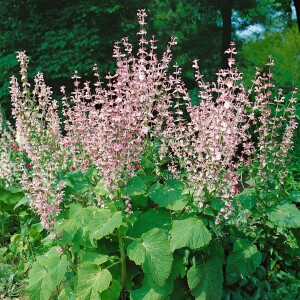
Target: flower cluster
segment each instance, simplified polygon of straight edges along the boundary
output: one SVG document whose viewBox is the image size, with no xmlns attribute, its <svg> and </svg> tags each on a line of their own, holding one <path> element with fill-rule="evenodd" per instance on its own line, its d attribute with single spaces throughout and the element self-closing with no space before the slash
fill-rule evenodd
<svg viewBox="0 0 300 300">
<path fill-rule="evenodd" d="M 175 39 L 172 38 L 161 60 L 157 60 L 155 41 L 154 36 L 149 40 L 145 39 L 147 32 L 144 27 L 146 14 L 144 10 L 138 10 L 138 16 L 141 28 L 138 33 L 140 37 L 137 55 L 133 56 L 133 47 L 125 37 L 114 45 L 113 55 L 116 59 L 117 69 L 114 75 L 109 74 L 106 76 L 107 84 L 101 82 L 97 66 L 93 68 L 94 74 L 97 79 L 92 90 L 89 82 L 85 82 L 80 89 L 80 78 L 76 71 L 73 77 L 75 89 L 72 93 L 70 102 L 64 93 L 64 109 L 66 138 L 72 147 L 80 149 L 81 157 L 77 156 L 77 165 L 90 164 L 96 166 L 100 178 L 104 178 L 108 188 L 117 188 L 120 181 L 126 182 L 128 178 L 134 174 L 135 166 L 139 164 L 141 154 L 145 146 L 146 140 L 153 137 L 163 137 L 163 128 L 168 127 L 175 123 L 170 110 L 175 100 L 184 97 L 189 98 L 179 75 L 180 71 L 176 66 L 174 73 L 168 76 L 167 71 L 172 57 L 171 52 L 171 47 L 176 44 Z M 65 87 L 62 87 L 61 91 L 65 93 Z M 176 112 L 180 112 L 179 106 Z"/>
<path fill-rule="evenodd" d="M 52 94 L 51 88 L 45 84 L 43 74 L 39 72 L 34 79 L 34 87 L 31 92 L 30 85 L 27 78 L 27 71 L 28 59 L 25 52 L 19 52 L 17 57 L 21 67 L 21 77 L 22 84 L 21 88 L 16 77 L 12 76 L 10 89 L 13 108 L 12 112 L 16 122 L 16 140 L 21 148 L 25 151 L 30 162 L 24 170 L 22 177 L 22 183 L 27 192 L 31 200 L 30 204 L 32 209 L 38 213 L 41 218 L 41 222 L 45 228 L 50 228 L 53 224 L 53 218 L 60 213 L 59 205 L 62 200 L 64 184 L 56 181 L 61 170 L 66 168 L 67 164 L 67 157 L 63 147 L 63 138 L 60 132 L 60 121 L 57 112 L 57 102 L 52 100 L 51 96 Z"/>
<path fill-rule="evenodd" d="M 295 88 L 290 99 L 285 99 L 280 88 L 273 97 L 274 86 L 271 80 L 273 76 L 271 72 L 271 67 L 275 64 L 271 57 L 269 57 L 269 62 L 266 64 L 267 70 L 263 72 L 257 67 L 256 75 L 250 92 L 256 96 L 253 105 L 252 112 L 250 116 L 251 127 L 255 129 L 255 138 L 257 141 L 256 159 L 259 164 L 258 168 L 253 167 L 249 169 L 253 176 L 257 176 L 260 185 L 270 188 L 278 189 L 280 185 L 284 185 L 284 180 L 288 172 L 285 166 L 287 158 L 288 151 L 293 148 L 293 136 L 297 125 L 295 113 L 295 109 L 297 88 Z"/>
<path fill-rule="evenodd" d="M 234 44 L 232 43 L 230 49 L 231 56 L 228 61 L 229 69 L 219 70 L 218 74 L 217 83 L 205 83 L 199 69 L 197 61 L 195 59 L 193 66 L 196 70 L 195 74 L 199 89 L 199 104 L 192 106 L 191 104 L 187 105 L 187 110 L 189 117 L 186 121 L 182 120 L 172 131 L 168 130 L 168 135 L 174 137 L 168 140 L 168 145 L 171 149 L 181 168 L 187 172 L 187 180 L 193 184 L 195 197 L 201 208 L 209 197 L 221 197 L 227 206 L 226 215 L 233 209 L 228 199 L 236 193 L 234 187 L 238 182 L 238 178 L 237 171 L 239 162 L 243 160 L 243 156 L 252 154 L 253 146 L 250 140 L 250 136 L 247 131 L 249 127 L 247 116 L 247 111 L 251 106 L 244 87 L 240 82 L 242 76 L 234 66 L 234 60 L 232 56 L 235 52 Z M 237 151 L 242 144 L 244 147 L 242 155 L 238 156 Z"/>
<path fill-rule="evenodd" d="M 292 148 L 292 138 L 296 125 L 294 107 L 296 101 L 294 93 L 288 104 L 282 108 L 280 104 L 286 102 L 280 90 L 273 102 L 272 93 L 271 72 L 257 72 L 251 89 L 247 92 L 242 83 L 242 75 L 235 66 L 236 47 L 233 42 L 227 51 L 229 55 L 228 68 L 217 71 L 217 82 L 205 83 L 196 60 L 193 65 L 199 89 L 199 104 L 193 106 L 181 77 L 181 68 L 175 63 L 172 72 L 168 72 L 172 58 L 172 48 L 177 42 L 173 36 L 160 60 L 156 55 L 156 37 L 147 38 L 145 10 L 138 10 L 138 19 L 141 27 L 138 32 L 139 44 L 136 55 L 133 51 L 133 46 L 126 37 L 114 45 L 113 56 L 116 60 L 117 69 L 115 74 L 108 73 L 102 83 L 96 64 L 93 69 L 96 80 L 94 84 L 82 81 L 77 70 L 73 76 L 74 86 L 71 96 L 67 96 L 66 87 L 61 86 L 63 122 L 57 115 L 58 104 L 52 97 L 52 90 L 45 83 L 43 74 L 39 73 L 35 76 L 33 90 L 27 78 L 28 59 L 25 52 L 17 52 L 21 68 L 21 87 L 15 77 L 11 78 L 11 95 L 16 126 L 16 146 L 24 150 L 30 161 L 23 170 L 22 183 L 31 199 L 31 206 L 41 217 L 42 224 L 48 229 L 52 227 L 54 218 L 59 214 L 64 192 L 64 183 L 58 179 L 64 174 L 80 169 L 84 171 L 93 166 L 97 171 L 97 179 L 105 182 L 105 188 L 110 191 L 110 198 L 114 199 L 121 186 L 141 167 L 140 159 L 148 144 L 153 141 L 160 146 L 156 160 L 162 160 L 166 158 L 170 161 L 168 168 L 172 176 L 186 180 L 200 209 L 209 206 L 209 200 L 218 197 L 222 199 L 225 205 L 219 213 L 216 222 L 220 221 L 221 217 L 227 219 L 233 209 L 232 202 L 233 197 L 238 191 L 238 171 L 241 165 L 248 168 L 251 175 L 260 178 L 262 184 L 269 183 L 268 175 L 275 169 L 278 177 L 278 184 L 282 184 L 286 173 L 284 166 L 288 150 Z M 15 142 L 8 133 L 2 130 L 0 143 L 1 159 L 4 163 L 0 168 L 0 177 L 13 171 L 14 166 L 10 165 L 6 149 L 10 142 L 15 148 Z M 129 197 L 124 198 L 125 210 L 129 216 L 132 212 L 132 205 Z M 255 128 L 254 135 L 248 128 Z M 271 59 L 267 67 L 274 64 Z M 104 205 L 99 198 L 99 206 Z M 283 128 L 283 135 L 279 132 Z"/>
<path fill-rule="evenodd" d="M 19 184 L 23 166 L 20 160 L 20 153 L 21 149 L 17 144 L 15 139 L 16 139 L 14 130 L 8 121 L 4 122 L 4 118 L 2 114 L 1 107 L 0 108 L 0 162 L 1 160 L 0 169 L 0 182 L 2 186 L 6 187 L 13 186 Z"/>
</svg>

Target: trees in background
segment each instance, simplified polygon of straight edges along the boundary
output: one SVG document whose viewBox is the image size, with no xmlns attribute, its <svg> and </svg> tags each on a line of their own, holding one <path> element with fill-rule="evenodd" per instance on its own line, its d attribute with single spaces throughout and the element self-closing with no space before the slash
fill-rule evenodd
<svg viewBox="0 0 300 300">
<path fill-rule="evenodd" d="M 244 61 L 241 63 L 243 71 L 246 75 L 253 73 L 256 66 L 263 66 L 266 61 L 266 58 L 271 54 L 275 62 L 274 71 L 274 81 L 286 91 L 300 84 L 300 36 L 296 24 L 292 27 L 287 29 L 282 32 L 268 32 L 264 34 L 263 38 L 251 40 L 244 44 L 240 51 Z M 251 76 L 245 76 L 249 78 Z"/>
<path fill-rule="evenodd" d="M 249 1 L 229 0 L 172 0 L 160 1 L 156 0 L 128 1 L 109 0 L 105 1 L 89 0 L 83 1 L 75 0 L 14 0 L 8 1 L 0 0 L 1 9 L 0 14 L 0 75 L 0 104 L 7 109 L 9 105 L 9 95 L 8 91 L 9 79 L 12 74 L 17 72 L 15 55 L 15 51 L 26 50 L 31 60 L 31 73 L 36 73 L 41 70 L 45 75 L 47 83 L 53 87 L 54 92 L 58 92 L 61 85 L 67 85 L 71 84 L 70 78 L 76 68 L 87 81 L 92 77 L 92 69 L 94 62 L 98 63 L 100 74 L 105 75 L 108 70 L 113 70 L 112 49 L 113 43 L 126 35 L 132 40 L 136 39 L 137 24 L 136 19 L 136 9 L 145 7 L 148 13 L 149 35 L 155 34 L 162 52 L 171 35 L 178 37 L 178 44 L 174 50 L 174 59 L 183 69 L 183 78 L 191 90 L 194 86 L 193 72 L 191 67 L 193 59 L 198 58 L 202 72 L 208 80 L 213 80 L 215 71 L 221 66 L 226 67 L 226 58 L 223 54 L 231 39 L 235 40 L 240 50 L 243 42 L 237 34 L 237 30 L 241 30 L 252 24 L 262 24 L 269 30 L 279 31 L 292 25 L 292 19 L 291 0 L 253 0 Z M 248 55 L 251 62 L 251 53 L 257 52 L 263 42 L 259 39 L 247 44 L 247 49 L 242 52 Z M 273 42 L 272 35 L 266 35 L 265 42 L 269 44 Z M 277 50 L 270 46 L 262 49 L 270 49 L 270 53 Z M 261 51 L 259 57 L 263 56 L 265 52 Z M 285 68 L 290 65 L 284 62 Z"/>
</svg>

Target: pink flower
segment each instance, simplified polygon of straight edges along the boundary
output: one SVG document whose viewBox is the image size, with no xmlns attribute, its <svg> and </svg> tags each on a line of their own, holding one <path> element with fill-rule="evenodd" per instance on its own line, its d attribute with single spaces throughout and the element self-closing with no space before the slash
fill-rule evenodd
<svg viewBox="0 0 300 300">
<path fill-rule="evenodd" d="M 59 254 L 62 254 L 63 253 L 63 249 L 61 247 L 57 247 L 56 250 Z"/>
<path fill-rule="evenodd" d="M 247 162 L 246 160 L 244 163 L 244 166 L 248 166 L 249 164 L 248 160 Z"/>
<path fill-rule="evenodd" d="M 73 165 L 71 169 L 73 170 L 71 171 L 73 171 L 77 170 L 76 169 L 75 165 L 74 167 Z"/>
<path fill-rule="evenodd" d="M 122 148 L 123 150 L 123 148 L 122 144 L 120 144 L 114 143 L 113 147 L 116 152 L 120 151 Z"/>
<path fill-rule="evenodd" d="M 239 194 L 240 192 L 237 185 L 236 185 L 233 187 L 234 191 L 235 194 Z"/>
<path fill-rule="evenodd" d="M 141 165 L 140 167 L 140 164 L 137 164 L 135 167 L 137 170 L 140 169 Z"/>
<path fill-rule="evenodd" d="M 30 163 L 26 165 L 27 170 L 28 169 L 32 168 L 33 165 Z"/>
</svg>

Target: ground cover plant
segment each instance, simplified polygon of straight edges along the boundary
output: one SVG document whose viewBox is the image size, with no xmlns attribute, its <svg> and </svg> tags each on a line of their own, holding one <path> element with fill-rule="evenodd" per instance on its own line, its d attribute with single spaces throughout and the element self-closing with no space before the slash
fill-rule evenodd
<svg viewBox="0 0 300 300">
<path fill-rule="evenodd" d="M 147 36 L 145 10 L 138 10 L 139 44 L 137 51 L 126 37 L 115 44 L 113 54 L 117 67 L 116 72 L 101 78 L 96 64 L 93 69 L 95 83 L 85 82 L 80 76 L 80 71 L 74 71 L 74 90 L 69 92 L 67 87 L 61 86 L 62 102 L 53 101 L 51 88 L 46 85 L 43 74 L 39 72 L 32 81 L 27 75 L 29 60 L 25 52 L 17 52 L 21 78 L 11 77 L 10 90 L 15 123 L 13 127 L 1 117 L 1 162 L 0 169 L 1 187 L 0 202 L 2 239 L 0 273 L 0 291 L 4 297 L 21 297 L 32 299 L 250 299 L 296 299 L 300 293 L 299 279 L 300 212 L 298 208 L 300 196 L 297 174 L 289 169 L 289 152 L 293 147 L 293 135 L 296 129 L 296 88 L 288 99 L 272 82 L 272 69 L 274 62 L 271 57 L 262 71 L 257 68 L 251 89 L 245 90 L 242 75 L 235 65 L 236 50 L 233 41 L 226 52 L 229 68 L 218 70 L 216 82 L 206 83 L 202 75 L 196 59 L 193 64 L 199 91 L 199 101 L 192 101 L 181 78 L 181 68 L 176 64 L 172 65 L 172 47 L 176 45 L 176 39 L 172 37 L 160 59 L 156 53 L 156 40 Z"/>
</svg>

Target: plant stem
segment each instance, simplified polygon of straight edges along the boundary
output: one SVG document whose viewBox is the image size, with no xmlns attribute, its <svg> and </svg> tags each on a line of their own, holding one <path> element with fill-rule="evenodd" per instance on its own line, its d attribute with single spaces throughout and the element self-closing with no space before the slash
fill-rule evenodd
<svg viewBox="0 0 300 300">
<path fill-rule="evenodd" d="M 105 268 L 108 269 L 116 265 L 122 263 L 119 261 L 117 261 L 113 263 L 107 267 Z"/>
<path fill-rule="evenodd" d="M 120 229 L 118 229 L 118 238 L 120 254 L 121 270 L 121 281 L 122 289 L 121 300 L 126 300 L 125 288 L 126 274 L 126 257 L 123 240 L 120 231 Z"/>
<path fill-rule="evenodd" d="M 4 211 L 1 211 L 1 218 L 2 234 L 2 244 L 4 248 L 5 245 L 5 231 L 4 216 Z"/>
<path fill-rule="evenodd" d="M 134 241 L 135 241 L 138 239 L 136 238 L 131 237 L 124 235 L 120 237 L 124 238 L 122 239 L 128 239 Z M 118 234 L 113 233 L 110 235 L 114 236 L 118 236 Z"/>
</svg>

